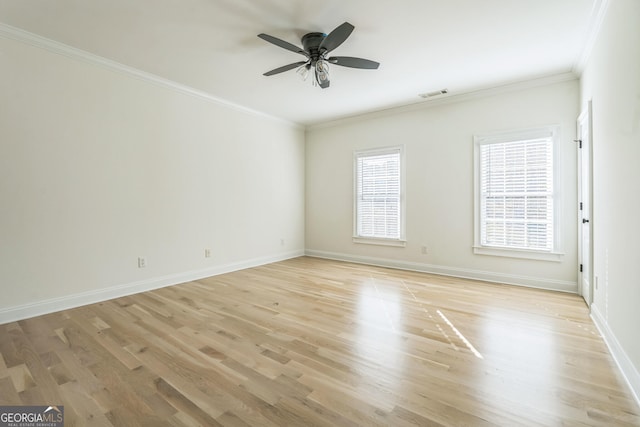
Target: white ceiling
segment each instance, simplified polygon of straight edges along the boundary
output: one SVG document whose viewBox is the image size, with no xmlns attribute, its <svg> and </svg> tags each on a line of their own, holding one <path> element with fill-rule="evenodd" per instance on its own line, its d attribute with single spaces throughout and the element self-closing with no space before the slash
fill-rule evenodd
<svg viewBox="0 0 640 427">
<path fill-rule="evenodd" d="M 600 0 L 407 0 L 386 1 L 356 0 L 57 0 L 0 0 L 0 22 L 7 24 L 202 91 L 235 104 L 287 120 L 306 125 L 382 109 L 424 101 L 418 94 L 445 88 L 456 94 L 549 75 L 576 71 L 587 46 Z M 261 40 L 256 35 L 263 32 L 300 46 L 300 37 L 310 31 L 329 32 L 346 20 L 355 26 L 354 32 L 332 55 L 361 57 L 381 62 L 379 70 L 360 70 L 335 66 L 331 67 L 331 87 L 323 90 L 299 79 L 294 70 L 266 78 L 262 73 L 282 65 L 299 61 L 305 58 Z"/>
</svg>

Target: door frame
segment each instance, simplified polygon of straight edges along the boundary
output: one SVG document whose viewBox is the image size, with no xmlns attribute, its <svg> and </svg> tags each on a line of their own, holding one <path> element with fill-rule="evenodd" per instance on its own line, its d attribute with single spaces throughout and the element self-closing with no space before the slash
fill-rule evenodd
<svg viewBox="0 0 640 427">
<path fill-rule="evenodd" d="M 592 101 L 588 100 L 586 109 L 582 111 L 577 120 L 577 141 L 578 145 L 577 156 L 578 206 L 578 292 L 584 299 L 589 309 L 594 300 L 593 247 L 593 153 L 592 144 L 593 140 L 592 125 Z M 584 241 L 585 237 L 584 228 L 588 226 L 588 246 Z M 587 201 L 582 199 L 586 191 Z M 586 177 L 583 173 L 586 167 Z M 586 127 L 586 133 L 582 132 Z M 585 278 L 587 287 L 585 290 Z"/>
</svg>

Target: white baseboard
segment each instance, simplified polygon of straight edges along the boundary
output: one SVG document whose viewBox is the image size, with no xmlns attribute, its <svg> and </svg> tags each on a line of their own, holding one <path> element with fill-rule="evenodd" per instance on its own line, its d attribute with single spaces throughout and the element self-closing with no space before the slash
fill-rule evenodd
<svg viewBox="0 0 640 427">
<path fill-rule="evenodd" d="M 556 280 L 538 277 L 525 276 L 478 270 L 454 267 L 442 266 L 420 263 L 364 256 L 313 250 L 305 250 L 307 256 L 379 266 L 455 277 L 478 280 L 558 291 L 572 293 L 578 293 L 578 287 L 577 282 Z"/>
<path fill-rule="evenodd" d="M 636 401 L 640 406 L 640 373 L 626 353 L 609 327 L 607 321 L 594 303 L 591 307 L 591 317 L 604 340 L 611 354 L 623 376 L 627 382 Z"/>
<path fill-rule="evenodd" d="M 12 322 L 81 306 L 105 301 L 111 299 L 148 291 L 187 282 L 280 261 L 305 255 L 304 251 L 300 250 L 271 256 L 261 257 L 199 270 L 185 272 L 166 276 L 151 278 L 136 282 L 118 285 L 106 288 L 53 298 L 17 306 L 0 309 L 0 324 Z"/>
</svg>

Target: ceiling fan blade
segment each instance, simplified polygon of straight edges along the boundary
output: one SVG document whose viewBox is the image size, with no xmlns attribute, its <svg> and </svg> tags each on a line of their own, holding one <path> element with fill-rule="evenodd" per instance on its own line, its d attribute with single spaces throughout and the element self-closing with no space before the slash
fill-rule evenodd
<svg viewBox="0 0 640 427">
<path fill-rule="evenodd" d="M 308 54 L 301 48 L 290 43 L 275 37 L 267 34 L 262 33 L 257 36 L 264 40 L 282 48 L 289 50 L 293 52 L 308 56 Z"/>
<path fill-rule="evenodd" d="M 347 22 L 345 22 L 339 26 L 332 31 L 324 38 L 319 47 L 320 51 L 324 50 L 325 52 L 329 52 L 336 48 L 344 42 L 349 36 L 355 27 Z"/>
<path fill-rule="evenodd" d="M 307 61 L 302 61 L 290 64 L 274 69 L 263 74 L 265 76 L 269 76 L 281 73 L 298 67 L 307 64 Z"/>
<path fill-rule="evenodd" d="M 377 69 L 381 65 L 377 62 L 365 59 L 353 57 L 337 56 L 339 57 L 331 57 L 326 60 L 330 63 L 341 66 L 353 68 L 366 69 Z"/>
</svg>

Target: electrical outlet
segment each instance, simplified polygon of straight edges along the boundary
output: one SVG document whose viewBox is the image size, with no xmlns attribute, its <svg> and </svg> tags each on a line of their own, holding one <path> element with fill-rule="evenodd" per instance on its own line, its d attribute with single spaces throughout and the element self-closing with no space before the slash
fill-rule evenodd
<svg viewBox="0 0 640 427">
<path fill-rule="evenodd" d="M 146 266 L 146 258 L 144 257 L 138 257 L 138 268 L 145 268 Z"/>
<path fill-rule="evenodd" d="M 204 254 L 205 258 L 210 258 L 211 256 L 211 250 L 209 248 L 205 248 L 204 250 Z"/>
<path fill-rule="evenodd" d="M 427 246 L 423 246 L 425 245 L 421 246 L 421 253 L 425 255 L 428 253 Z"/>
</svg>

